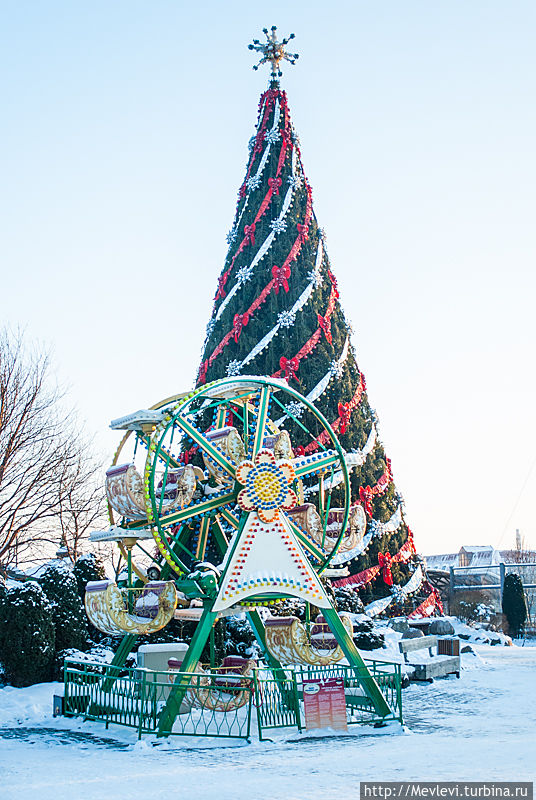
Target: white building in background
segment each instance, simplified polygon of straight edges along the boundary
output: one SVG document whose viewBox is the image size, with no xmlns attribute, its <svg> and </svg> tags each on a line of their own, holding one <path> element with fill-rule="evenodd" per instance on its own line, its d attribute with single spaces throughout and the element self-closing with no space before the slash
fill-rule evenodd
<svg viewBox="0 0 536 800">
<path fill-rule="evenodd" d="M 470 567 L 475 570 L 484 569 L 491 566 L 496 566 L 501 563 L 508 564 L 517 564 L 536 561 L 536 552 L 519 548 L 512 550 L 498 550 L 490 545 L 485 546 L 462 546 L 457 553 L 443 554 L 425 556 L 426 565 L 428 570 L 447 572 L 453 567 Z"/>
<path fill-rule="evenodd" d="M 487 546 L 462 546 L 457 553 L 433 555 L 425 556 L 427 569 L 448 572 L 451 567 L 466 567 L 481 568 L 498 565 L 502 562 L 507 563 L 511 563 L 511 558 L 505 558 L 513 552 L 511 551 L 499 551 L 489 545 Z"/>
</svg>

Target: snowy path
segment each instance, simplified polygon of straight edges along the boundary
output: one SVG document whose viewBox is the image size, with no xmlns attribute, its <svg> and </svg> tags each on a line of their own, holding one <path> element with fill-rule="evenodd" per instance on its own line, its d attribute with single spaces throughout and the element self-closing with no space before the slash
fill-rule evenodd
<svg viewBox="0 0 536 800">
<path fill-rule="evenodd" d="M 207 750 L 184 749 L 179 738 L 155 748 L 146 742 L 131 744 L 130 731 L 120 730 L 116 740 L 99 724 L 47 719 L 49 687 L 39 687 L 43 699 L 35 698 L 36 686 L 28 690 L 0 689 L 0 795 L 3 800 L 105 800 L 112 797 L 142 796 L 148 800 L 168 800 L 173 797 L 231 800 L 343 800 L 357 796 L 359 780 L 441 779 L 446 780 L 533 780 L 536 761 L 536 648 L 509 648 L 484 646 L 477 648 L 484 661 L 477 669 L 464 670 L 461 679 L 438 680 L 431 686 L 414 685 L 404 692 L 405 719 L 411 734 L 363 735 L 340 739 L 305 739 L 290 743 L 259 743 Z M 27 701 L 32 691 L 34 705 L 30 708 Z M 15 724 L 23 719 L 23 728 Z"/>
</svg>

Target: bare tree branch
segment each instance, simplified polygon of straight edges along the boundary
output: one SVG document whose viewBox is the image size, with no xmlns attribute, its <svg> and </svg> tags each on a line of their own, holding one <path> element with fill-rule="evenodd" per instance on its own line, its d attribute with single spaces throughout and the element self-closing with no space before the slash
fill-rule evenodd
<svg viewBox="0 0 536 800">
<path fill-rule="evenodd" d="M 73 414 L 64 412 L 62 393 L 49 379 L 50 364 L 48 355 L 39 349 L 28 349 L 21 334 L 2 330 L 0 334 L 0 562 L 6 567 L 23 558 L 35 557 L 48 544 L 57 544 L 62 536 L 73 561 L 77 558 L 90 528 L 98 524 L 104 510 L 103 492 L 98 480 L 99 467 L 91 455 L 89 446 L 77 428 Z"/>
</svg>

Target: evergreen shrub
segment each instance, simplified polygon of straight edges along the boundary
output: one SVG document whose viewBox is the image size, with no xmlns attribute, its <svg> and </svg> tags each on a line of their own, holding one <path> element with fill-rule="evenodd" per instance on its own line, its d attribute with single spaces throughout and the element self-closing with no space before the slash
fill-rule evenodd
<svg viewBox="0 0 536 800">
<path fill-rule="evenodd" d="M 346 611 L 351 613 L 362 614 L 364 611 L 364 607 L 357 589 L 353 589 L 350 587 L 334 587 L 334 594 L 336 603 L 336 607 L 339 612 Z"/>
<path fill-rule="evenodd" d="M 385 640 L 384 635 L 374 630 L 373 620 L 365 615 L 361 615 L 359 619 L 354 621 L 354 634 L 353 639 L 356 647 L 362 650 L 373 650 L 383 647 Z"/>
<path fill-rule="evenodd" d="M 522 583 L 520 576 L 514 573 L 508 573 L 505 578 L 502 599 L 502 610 L 506 617 L 508 624 L 508 633 L 515 638 L 519 637 L 523 631 L 527 617 L 527 605 Z"/>
<path fill-rule="evenodd" d="M 73 572 L 76 580 L 78 593 L 83 603 L 85 596 L 85 588 L 87 583 L 91 581 L 106 580 L 106 575 L 104 567 L 99 558 L 93 553 L 88 553 L 80 556 L 75 563 L 73 568 Z"/>
<path fill-rule="evenodd" d="M 78 592 L 77 582 L 73 572 L 65 562 L 57 561 L 47 565 L 40 579 L 41 586 L 52 606 L 55 629 L 55 648 L 57 653 L 70 648 L 85 650 L 87 646 L 88 638 L 87 620 L 84 608 Z"/>
<path fill-rule="evenodd" d="M 35 683 L 49 681 L 51 677 L 55 651 L 55 637 L 54 608 L 41 587 L 32 580 L 0 593 L 0 659 L 7 682 L 17 687 L 29 686 Z"/>
</svg>

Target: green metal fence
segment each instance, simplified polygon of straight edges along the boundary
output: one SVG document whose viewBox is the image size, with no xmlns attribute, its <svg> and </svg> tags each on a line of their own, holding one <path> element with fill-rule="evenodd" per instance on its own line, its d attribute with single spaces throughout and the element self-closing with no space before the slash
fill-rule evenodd
<svg viewBox="0 0 536 800">
<path fill-rule="evenodd" d="M 401 664 L 381 662 L 366 659 L 365 664 L 366 669 L 336 664 L 325 667 L 304 667 L 296 669 L 296 677 L 300 699 L 302 696 L 303 680 L 337 677 L 343 678 L 345 693 L 348 724 L 357 723 L 372 723 L 396 720 L 402 723 Z M 362 687 L 364 679 L 369 676 L 373 677 L 391 709 L 391 713 L 381 718 L 375 710 L 373 702 L 368 698 Z"/>
<path fill-rule="evenodd" d="M 291 669 L 257 669 L 255 673 L 255 702 L 259 739 L 263 740 L 263 730 L 292 727 L 302 731 L 301 717 L 297 684 L 295 671 Z"/>
<path fill-rule="evenodd" d="M 299 667 L 276 669 L 261 668 L 254 670 L 253 677 L 237 677 L 236 673 L 221 671 L 200 673 L 160 672 L 143 669 L 128 669 L 92 662 L 81 662 L 66 660 L 65 665 L 65 714 L 95 720 L 136 728 L 139 738 L 144 733 L 157 733 L 161 713 L 165 706 L 175 681 L 187 681 L 187 688 L 171 733 L 177 735 L 225 737 L 249 739 L 253 702 L 255 707 L 259 739 L 266 739 L 265 731 L 292 728 L 302 731 L 305 727 L 303 704 L 303 681 L 315 679 L 343 678 L 347 723 L 380 723 L 392 720 L 402 721 L 401 665 L 367 660 L 365 669 L 336 664 L 325 667 Z M 362 678 L 373 676 L 392 711 L 385 717 L 379 717 L 372 702 L 362 688 Z"/>
<path fill-rule="evenodd" d="M 66 716 L 82 716 L 86 719 L 97 720 L 126 726 L 137 729 L 139 739 L 143 733 L 157 733 L 160 713 L 165 706 L 175 680 L 187 678 L 187 689 L 171 734 L 178 735 L 243 738 L 250 737 L 253 678 L 242 678 L 237 682 L 237 674 L 220 672 L 213 674 L 159 672 L 142 669 L 127 669 L 91 662 L 76 662 L 67 660 L 64 667 L 65 689 L 64 707 Z"/>
<path fill-rule="evenodd" d="M 263 732 L 279 728 L 296 728 L 300 731 L 305 728 L 305 720 L 303 708 L 303 685 L 306 680 L 323 680 L 336 677 L 343 678 L 345 697 L 347 724 L 373 724 L 396 720 L 402 723 L 401 670 L 400 664 L 378 662 L 367 659 L 368 674 L 364 669 L 336 664 L 322 667 L 305 666 L 288 669 L 259 669 L 255 671 L 255 701 L 259 739 L 267 738 Z M 391 708 L 391 713 L 384 717 L 378 716 L 373 703 L 362 689 L 362 679 L 370 675 L 374 678 Z"/>
</svg>

